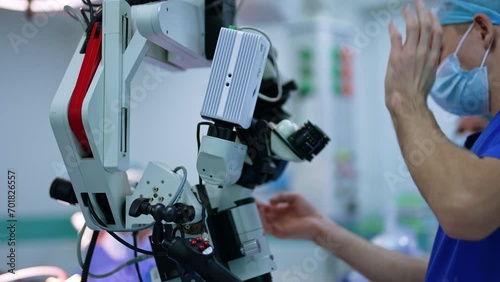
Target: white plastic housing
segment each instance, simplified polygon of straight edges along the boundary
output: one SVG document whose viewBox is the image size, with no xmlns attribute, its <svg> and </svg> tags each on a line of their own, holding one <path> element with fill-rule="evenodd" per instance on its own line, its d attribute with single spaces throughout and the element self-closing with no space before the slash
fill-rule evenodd
<svg viewBox="0 0 500 282">
<path fill-rule="evenodd" d="M 84 117 L 89 118 L 83 120 L 85 128 L 93 154 L 93 158 L 82 158 L 77 141 L 69 126 L 68 113 L 69 102 L 76 82 L 83 59 L 83 55 L 78 52 L 83 43 L 84 38 L 82 38 L 57 91 L 52 102 L 50 110 L 50 122 L 74 190 L 87 224 L 93 230 L 101 229 L 95 225 L 91 219 L 88 207 L 84 203 L 82 195 L 87 195 L 97 215 L 104 220 L 106 215 L 112 217 L 115 223 L 105 222 L 109 228 L 122 229 L 126 223 L 122 211 L 125 196 L 131 193 L 126 173 L 118 170 L 109 171 L 105 169 L 103 140 L 104 135 L 112 129 L 106 126 L 106 120 L 103 115 L 104 74 L 102 61 L 96 72 L 95 77 L 89 88 L 89 94 L 86 98 L 82 109 Z M 96 196 L 105 194 L 109 205 L 109 211 L 105 212 L 100 209 L 96 200 Z M 88 115 L 89 111 L 95 114 Z M 100 109 L 93 112 L 92 109 Z"/>
<path fill-rule="evenodd" d="M 271 149 L 273 153 L 281 159 L 288 161 L 299 162 L 303 160 L 297 156 L 285 143 L 282 139 L 277 136 L 278 133 L 282 138 L 286 139 L 294 133 L 298 131 L 299 127 L 294 123 L 288 120 L 283 120 L 273 129 L 271 136 Z"/>
<path fill-rule="evenodd" d="M 201 116 L 206 119 L 213 120 L 219 120 L 238 125 L 244 128 L 248 128 L 251 122 L 255 107 L 270 45 L 269 41 L 262 35 L 234 30 L 225 28 L 221 28 L 212 65 L 210 77 L 203 106 L 201 112 Z"/>
<path fill-rule="evenodd" d="M 167 58 L 168 63 L 173 65 L 181 69 L 185 69 L 201 67 L 210 67 L 210 62 L 205 57 L 205 26 L 204 9 L 203 2 L 199 1 L 197 3 L 180 0 L 165 1 L 133 6 L 133 14 L 137 29 L 141 35 L 154 44 L 168 51 Z"/>
<path fill-rule="evenodd" d="M 82 197 L 88 197 L 98 216 L 104 220 L 108 228 L 116 230 L 123 229 L 126 225 L 123 210 L 126 196 L 132 194 L 125 171 L 129 168 L 130 124 L 130 83 L 145 55 L 151 53 L 151 49 L 160 48 L 157 44 L 169 42 L 160 46 L 168 49 L 163 52 L 169 56 L 157 56 L 153 58 L 171 65 L 180 58 L 187 58 L 182 54 L 188 54 L 187 61 L 183 61 L 174 68 L 202 66 L 209 65 L 201 53 L 204 48 L 203 30 L 204 20 L 203 9 L 200 5 L 178 0 L 168 0 L 169 12 L 172 8 L 176 14 L 167 18 L 156 8 L 163 7 L 165 2 L 152 4 L 142 10 L 143 5 L 131 7 L 124 0 L 105 0 L 103 4 L 103 26 L 102 59 L 89 87 L 81 109 L 83 126 L 92 152 L 93 158 L 82 158 L 78 143 L 69 125 L 68 116 L 68 109 L 72 94 L 76 84 L 84 56 L 79 53 L 85 38 L 80 41 L 51 105 L 50 122 L 82 212 L 89 227 L 95 230 L 101 229 L 90 219 L 90 212 Z M 149 21 L 149 30 L 154 30 L 155 23 L 162 22 L 160 27 L 164 27 L 164 20 L 174 29 L 168 31 L 177 38 L 164 37 L 153 32 L 146 38 L 138 32 L 148 30 L 148 25 L 144 23 Z M 190 15 L 191 18 L 176 22 L 178 15 Z M 100 198 L 102 203 L 104 198 L 108 202 L 99 207 L 96 197 Z M 142 22 L 141 29 L 133 27 L 138 22 Z M 182 40 L 183 36 L 191 38 L 189 42 Z M 199 29 L 199 33 L 189 33 Z M 183 25 L 188 20 L 191 24 Z"/>
<path fill-rule="evenodd" d="M 234 184 L 240 178 L 247 149 L 246 145 L 241 144 L 209 136 L 203 136 L 197 162 L 197 171 L 201 178 L 208 184 L 224 186 Z"/>
<path fill-rule="evenodd" d="M 269 273 L 277 269 L 276 263 L 274 262 L 269 245 L 266 238 L 256 204 L 254 203 L 231 209 L 231 213 L 235 223 L 239 238 L 242 244 L 243 251 L 246 255 L 241 258 L 228 262 L 230 270 L 242 280 L 248 280 L 257 276 Z M 252 247 L 246 247 L 254 245 Z"/>
<path fill-rule="evenodd" d="M 182 171 L 174 172 L 167 166 L 158 162 L 150 162 L 146 168 L 142 177 L 139 183 L 131 196 L 127 196 L 126 201 L 126 207 L 129 208 L 134 200 L 138 198 L 149 198 L 152 205 L 159 203 L 163 204 L 167 206 L 174 196 L 183 178 Z M 183 187 L 183 192 L 177 202 L 193 206 L 195 209 L 195 217 L 191 222 L 197 222 L 201 220 L 201 207 L 193 193 L 188 182 L 186 181 Z M 145 225 L 154 221 L 150 215 L 144 215 L 137 217 L 132 217 L 128 215 L 128 210 L 126 210 L 127 215 L 126 226 L 129 228 L 139 225 Z"/>
<path fill-rule="evenodd" d="M 243 281 L 277 270 L 277 267 L 270 250 L 256 204 L 250 203 L 239 207 L 236 203 L 241 200 L 252 198 L 252 194 L 253 190 L 237 185 L 231 185 L 220 189 L 212 187 L 212 189 L 208 191 L 210 195 L 210 202 L 213 208 L 217 208 L 218 211 L 230 211 L 234 220 L 236 230 L 241 243 L 240 249 L 245 256 L 228 262 L 229 269 Z"/>
</svg>

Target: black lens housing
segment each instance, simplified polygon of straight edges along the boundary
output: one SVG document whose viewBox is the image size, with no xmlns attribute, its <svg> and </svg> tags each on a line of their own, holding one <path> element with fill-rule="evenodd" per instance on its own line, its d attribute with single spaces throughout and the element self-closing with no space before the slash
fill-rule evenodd
<svg viewBox="0 0 500 282">
<path fill-rule="evenodd" d="M 287 140 L 293 149 L 294 152 L 301 158 L 310 161 L 318 154 L 320 153 L 330 140 L 330 138 L 318 127 L 308 121 L 307 123 L 296 132 L 287 138 Z"/>
</svg>

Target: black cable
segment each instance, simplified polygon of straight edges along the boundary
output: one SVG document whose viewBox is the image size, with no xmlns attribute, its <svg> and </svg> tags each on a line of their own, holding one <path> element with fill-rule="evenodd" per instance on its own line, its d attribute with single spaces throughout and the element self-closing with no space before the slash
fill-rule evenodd
<svg viewBox="0 0 500 282">
<path fill-rule="evenodd" d="M 196 136 L 198 151 L 197 149 L 198 153 L 201 145 L 200 137 L 201 125 L 203 125 L 212 126 L 213 124 L 209 122 L 201 122 L 197 124 L 197 134 L 196 132 L 197 136 Z"/>
<path fill-rule="evenodd" d="M 136 248 L 129 243 L 124 240 L 117 235 L 113 232 L 109 231 L 107 231 L 109 235 L 110 235 L 118 241 L 127 247 L 140 253 L 155 256 L 165 256 L 168 254 L 166 253 L 157 253 L 141 249 L 142 248 Z"/>
<path fill-rule="evenodd" d="M 183 229 L 178 227 L 175 227 L 172 232 L 172 238 L 175 238 L 177 232 L 180 232 L 182 240 L 183 239 L 185 239 L 185 233 Z"/>
<path fill-rule="evenodd" d="M 90 18 L 90 22 L 93 22 L 94 20 L 94 10 L 92 2 L 89 0 L 82 0 L 83 4 L 84 4 L 88 6 L 90 11 L 89 10 Z"/>
<path fill-rule="evenodd" d="M 206 211 L 208 207 L 208 203 L 205 202 L 203 196 L 197 194 L 197 199 L 202 205 L 202 227 L 204 232 L 207 232 L 206 223 L 205 225 L 206 215 Z M 197 126 L 197 134 L 196 132 L 197 145 L 198 149 L 197 152 L 199 152 L 201 146 L 200 133 L 201 129 L 201 125 L 204 125 L 213 126 L 215 125 L 209 122 L 199 122 Z M 203 182 L 201 177 L 199 175 L 199 185 L 203 187 Z M 198 193 L 202 193 L 198 190 L 197 189 Z"/>
<path fill-rule="evenodd" d="M 107 231 L 109 235 L 110 235 L 118 241 L 127 247 L 133 250 L 137 250 L 137 252 L 144 254 L 155 256 L 167 256 L 167 253 L 159 253 L 153 252 L 132 246 L 132 245 L 121 238 L 113 232 L 111 231 Z M 88 206 L 91 216 L 96 220 L 98 224 L 102 226 L 106 226 L 102 220 L 96 214 L 90 201 L 88 201 Z"/>
<path fill-rule="evenodd" d="M 201 125 L 213 126 L 213 124 L 209 122 L 199 122 L 197 126 L 196 138 L 197 142 L 197 152 L 199 152 L 201 146 L 200 133 L 201 129 Z M 199 184 L 202 185 L 202 180 L 200 176 L 199 177 Z"/>
<path fill-rule="evenodd" d="M 204 232 L 208 232 L 207 228 L 206 227 L 205 220 L 206 222 L 206 209 L 205 204 L 203 204 L 202 213 L 202 227 Z"/>
<path fill-rule="evenodd" d="M 91 261 L 96 245 L 99 233 L 99 231 L 94 231 L 89 245 L 82 270 L 81 282 L 87 282 L 89 274 Z"/>
<path fill-rule="evenodd" d="M 201 144 L 200 137 L 201 125 L 206 125 L 210 127 L 215 125 L 214 124 L 209 122 L 200 122 L 199 124 L 198 122 L 197 129 L 197 141 L 198 151 L 199 151 Z"/>
<path fill-rule="evenodd" d="M 144 282 L 143 281 L 139 266 L 139 264 L 136 260 L 135 265 L 135 267 L 138 278 L 140 282 Z M 138 232 L 136 231 L 137 232 L 133 232 L 133 239 L 134 247 L 137 248 L 138 246 L 137 242 L 137 238 Z M 134 258 L 137 258 L 138 256 L 138 254 L 136 249 L 134 249 Z"/>
<path fill-rule="evenodd" d="M 83 17 L 87 25 L 87 27 L 85 31 L 86 32 L 86 36 L 85 41 L 82 46 L 80 52 L 82 54 L 86 53 L 87 46 L 95 23 L 101 23 L 102 21 L 102 5 L 100 4 L 94 4 L 89 0 L 82 0 L 82 2 L 89 8 L 81 8 L 80 10 Z M 101 26 L 98 26 L 98 34 L 100 31 Z M 87 11 L 89 13 L 89 17 L 86 16 Z M 98 8 L 94 9 L 94 6 Z"/>
<path fill-rule="evenodd" d="M 206 190 L 205 186 L 201 185 L 199 185 L 196 187 L 200 197 L 202 204 L 202 223 L 203 231 L 208 233 L 208 231 L 206 225 L 206 221 L 207 211 L 210 211 L 211 214 L 211 207 L 210 203 Z"/>
<path fill-rule="evenodd" d="M 86 23 L 87 27 L 87 30 L 90 24 L 90 21 L 84 9 L 82 8 L 80 8 L 80 12 Z"/>
</svg>

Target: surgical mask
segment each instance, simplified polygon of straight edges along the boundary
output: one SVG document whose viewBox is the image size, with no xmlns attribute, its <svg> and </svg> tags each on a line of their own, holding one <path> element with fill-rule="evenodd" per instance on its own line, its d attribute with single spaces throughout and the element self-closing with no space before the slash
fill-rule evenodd
<svg viewBox="0 0 500 282">
<path fill-rule="evenodd" d="M 489 92 L 488 73 L 487 69 L 484 65 L 491 48 L 492 42 L 490 44 L 481 64 L 481 66 L 470 71 L 462 69 L 457 55 L 459 50 L 468 34 L 472 31 L 473 23 L 462 38 L 455 52 L 449 56 L 442 62 L 437 71 L 436 80 L 431 90 L 430 94 L 437 104 L 447 111 L 460 116 L 475 115 L 485 115 L 489 113 Z"/>
</svg>

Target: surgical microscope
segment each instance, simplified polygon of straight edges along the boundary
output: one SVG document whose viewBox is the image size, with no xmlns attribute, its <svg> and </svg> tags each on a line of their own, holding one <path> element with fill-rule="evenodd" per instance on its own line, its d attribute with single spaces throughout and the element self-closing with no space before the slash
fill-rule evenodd
<svg viewBox="0 0 500 282">
<path fill-rule="evenodd" d="M 272 281 L 271 272 L 277 269 L 267 241 L 252 192 L 258 186 L 275 180 L 281 175 L 289 162 L 311 161 L 330 141 L 320 128 L 309 122 L 300 127 L 291 121 L 283 106 L 296 86 L 293 82 L 282 84 L 276 62 L 276 53 L 268 37 L 257 29 L 234 27 L 235 1 L 172 0 L 157 2 L 142 0 L 104 0 L 100 5 L 84 0 L 89 6 L 90 17 L 82 10 L 81 15 L 72 14 L 87 27 L 53 100 L 50 111 L 50 122 L 71 181 L 54 180 L 50 193 L 53 198 L 79 205 L 89 229 L 111 232 L 124 232 L 152 228 L 151 252 L 140 251 L 153 255 L 156 261 L 155 281 Z M 129 167 L 130 145 L 130 118 L 131 82 L 142 60 L 174 72 L 210 66 L 211 71 L 201 114 L 204 121 L 199 123 L 197 129 L 198 146 L 197 171 L 200 182 L 193 186 L 186 180 L 187 172 L 184 167 L 171 168 L 160 162 L 149 162 L 136 188 L 131 190 L 126 172 Z M 201 127 L 207 127 L 207 133 L 201 137 Z"/>
</svg>

